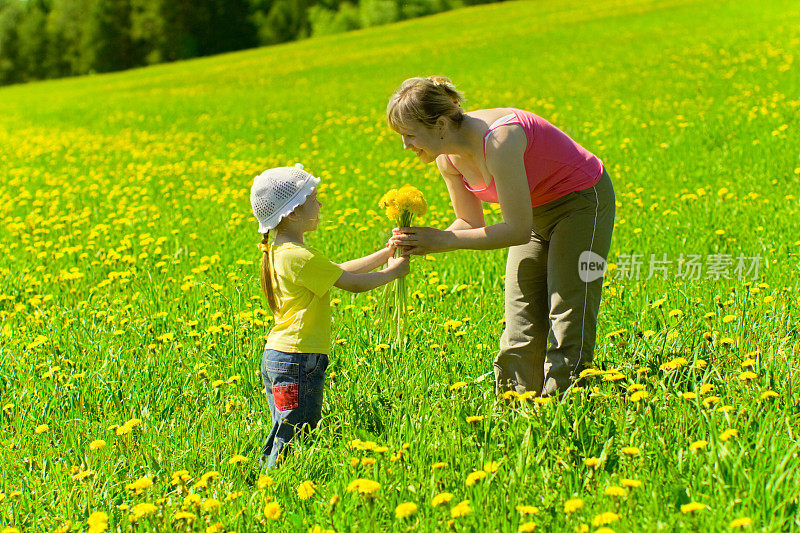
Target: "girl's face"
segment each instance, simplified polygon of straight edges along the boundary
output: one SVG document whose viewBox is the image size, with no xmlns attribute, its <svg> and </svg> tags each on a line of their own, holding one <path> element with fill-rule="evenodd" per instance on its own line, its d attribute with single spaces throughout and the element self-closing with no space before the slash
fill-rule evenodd
<svg viewBox="0 0 800 533">
<path fill-rule="evenodd" d="M 317 229 L 319 218 L 319 213 L 322 206 L 317 197 L 317 192 L 316 190 L 309 195 L 304 203 L 296 208 L 293 213 L 302 224 L 303 226 L 303 231 L 311 231 Z"/>
<path fill-rule="evenodd" d="M 422 161 L 424 163 L 429 163 L 435 160 L 437 156 L 442 153 L 442 142 L 437 127 L 429 128 L 419 122 L 414 122 L 409 125 L 404 126 L 402 130 L 397 131 L 401 135 L 404 149 L 414 151 Z"/>
</svg>

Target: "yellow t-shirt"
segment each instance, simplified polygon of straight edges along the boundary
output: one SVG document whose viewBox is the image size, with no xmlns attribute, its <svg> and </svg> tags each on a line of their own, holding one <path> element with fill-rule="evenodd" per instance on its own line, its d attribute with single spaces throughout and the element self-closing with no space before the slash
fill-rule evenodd
<svg viewBox="0 0 800 533">
<path fill-rule="evenodd" d="M 330 354 L 331 319 L 330 304 L 330 289 L 342 274 L 342 269 L 327 259 L 318 251 L 312 247 L 291 243 L 284 243 L 270 248 L 273 283 L 278 308 L 275 317 L 275 325 L 267 337 L 266 348 L 293 353 L 313 353 Z"/>
</svg>

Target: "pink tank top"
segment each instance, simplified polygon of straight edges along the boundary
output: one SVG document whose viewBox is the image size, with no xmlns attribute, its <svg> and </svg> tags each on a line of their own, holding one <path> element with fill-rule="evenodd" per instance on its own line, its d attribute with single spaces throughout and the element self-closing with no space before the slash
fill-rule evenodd
<svg viewBox="0 0 800 533">
<path fill-rule="evenodd" d="M 491 125 L 483 139 L 483 148 L 484 162 L 487 138 L 495 128 L 510 124 L 520 124 L 527 138 L 527 145 L 524 155 L 524 162 L 533 208 L 542 205 L 572 192 L 586 189 L 596 184 L 602 176 L 603 165 L 600 159 L 582 147 L 559 129 L 534 113 L 512 108 L 513 116 L 503 117 Z M 465 187 L 481 200 L 485 202 L 497 203 L 498 199 L 493 176 L 488 181 L 488 185 L 482 189 L 472 189 L 462 176 Z M 448 154 L 448 161 L 456 168 Z"/>
</svg>

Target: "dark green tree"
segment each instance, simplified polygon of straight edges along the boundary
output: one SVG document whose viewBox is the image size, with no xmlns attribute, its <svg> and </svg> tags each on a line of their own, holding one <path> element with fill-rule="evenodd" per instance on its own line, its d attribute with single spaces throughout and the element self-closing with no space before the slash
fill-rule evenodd
<svg viewBox="0 0 800 533">
<path fill-rule="evenodd" d="M 24 70 L 24 78 L 28 80 L 42 79 L 48 77 L 47 60 L 48 48 L 46 31 L 48 6 L 43 2 L 34 0 L 27 3 L 25 12 L 17 30 L 19 64 Z"/>
<path fill-rule="evenodd" d="M 142 59 L 140 51 L 133 39 L 131 33 L 132 6 L 130 0 L 94 0 L 88 15 L 84 35 L 84 53 L 90 69 L 99 72 L 104 72 L 127 69 L 142 64 Z"/>
<path fill-rule="evenodd" d="M 85 53 L 85 40 L 86 14 L 89 12 L 92 0 L 54 0 L 47 19 L 47 41 L 48 45 L 47 60 L 47 70 L 51 77 L 58 77 L 82 74 L 89 72 L 90 64 Z"/>
<path fill-rule="evenodd" d="M 259 36 L 261 44 L 271 44 L 284 42 L 307 37 L 311 34 L 311 28 L 307 14 L 308 3 L 304 0 L 274 0 L 269 12 L 264 21 L 264 25 L 259 30 Z"/>
<path fill-rule="evenodd" d="M 12 0 L 0 5 L 0 83 L 7 84 L 22 81 L 23 77 L 22 65 L 20 62 L 18 42 L 18 28 L 24 16 L 24 7 L 21 1 Z"/>
</svg>

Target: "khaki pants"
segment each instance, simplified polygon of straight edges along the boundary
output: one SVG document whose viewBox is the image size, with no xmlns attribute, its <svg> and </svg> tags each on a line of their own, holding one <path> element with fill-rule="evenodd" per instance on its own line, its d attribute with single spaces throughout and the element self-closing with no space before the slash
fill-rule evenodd
<svg viewBox="0 0 800 533">
<path fill-rule="evenodd" d="M 612 234 L 616 207 L 614 191 L 608 174 L 604 171 L 600 180 L 594 187 L 575 192 L 533 209 L 533 231 L 531 240 L 526 244 L 509 248 L 505 281 L 505 329 L 500 341 L 500 350 L 494 361 L 494 369 L 497 394 L 512 390 L 521 394 L 529 390 L 547 397 L 564 392 L 583 368 L 591 363 L 595 345 L 597 319 L 601 296 L 603 279 L 597 270 L 597 263 L 607 260 Z M 597 260 L 591 266 L 586 260 L 593 257 Z"/>
</svg>

